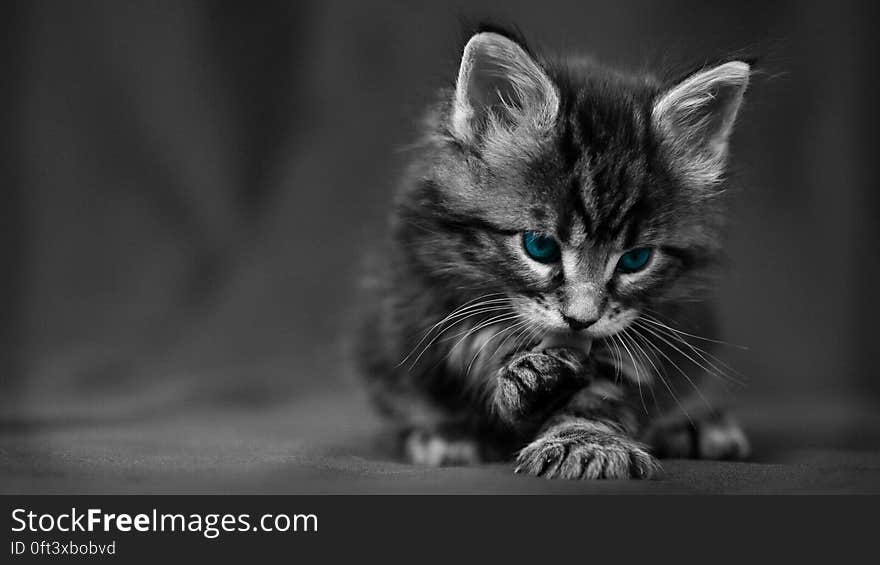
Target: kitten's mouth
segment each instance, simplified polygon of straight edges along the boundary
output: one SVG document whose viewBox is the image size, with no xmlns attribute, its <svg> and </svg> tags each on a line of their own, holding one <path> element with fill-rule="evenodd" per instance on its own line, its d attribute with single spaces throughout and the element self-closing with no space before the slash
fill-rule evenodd
<svg viewBox="0 0 880 565">
<path fill-rule="evenodd" d="M 542 340 L 538 347 L 540 350 L 556 347 L 563 347 L 580 350 L 589 355 L 592 344 L 593 338 L 582 332 L 559 331 L 557 332 L 551 332 L 546 336 Z"/>
</svg>

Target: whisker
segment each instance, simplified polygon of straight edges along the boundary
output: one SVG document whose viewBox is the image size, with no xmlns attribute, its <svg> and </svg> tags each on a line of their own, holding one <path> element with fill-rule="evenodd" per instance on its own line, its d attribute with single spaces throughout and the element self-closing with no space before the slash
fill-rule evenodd
<svg viewBox="0 0 880 565">
<path fill-rule="evenodd" d="M 507 299 L 496 299 L 460 307 L 430 327 L 420 341 L 420 343 L 426 339 L 431 333 L 444 325 L 457 320 L 455 323 L 450 324 L 450 327 L 455 325 L 473 315 L 491 311 L 494 309 L 503 309 L 510 308 Z"/>
<path fill-rule="evenodd" d="M 505 313 L 496 315 L 502 315 L 513 314 L 512 308 L 507 307 L 497 307 L 481 311 L 462 319 L 445 329 L 444 333 L 453 327 L 477 315 L 495 312 L 503 312 Z M 461 330 L 457 333 L 444 337 L 442 341 L 450 341 L 455 339 L 458 337 L 471 331 L 473 327 Z M 487 320 L 481 320 L 475 325 L 480 325 Z M 437 336 L 439 339 L 440 335 Z"/>
<path fill-rule="evenodd" d="M 469 301 L 456 308 L 449 314 L 426 330 L 422 338 L 415 345 L 410 352 L 396 367 L 402 366 L 409 358 L 430 335 L 434 331 L 439 327 L 467 312 L 471 312 L 475 309 L 477 309 L 494 304 L 499 304 L 509 302 L 509 299 L 503 298 L 479 301 L 490 296 L 500 295 L 504 293 L 491 293 Z"/>
<path fill-rule="evenodd" d="M 539 344 L 550 331 L 552 329 L 548 327 L 538 326 L 531 331 L 527 334 L 526 338 L 523 343 L 523 347 L 525 347 L 532 343 Z"/>
<path fill-rule="evenodd" d="M 423 348 L 419 354 L 410 366 L 410 370 L 417 364 L 419 360 L 435 342 L 436 342 L 448 331 L 457 324 L 461 323 L 470 318 L 475 316 L 494 311 L 503 311 L 503 313 L 489 318 L 478 323 L 475 327 L 479 329 L 484 326 L 481 324 L 491 324 L 492 322 L 510 314 L 509 308 L 503 307 L 498 307 L 500 308 L 483 311 L 473 313 L 467 316 L 453 324 L 444 328 L 426 345 Z M 463 334 L 467 334 L 461 339 L 465 339 L 469 333 L 476 330 L 472 328 L 449 338 L 445 338 L 444 341 L 447 341 Z"/>
<path fill-rule="evenodd" d="M 519 318 L 518 314 L 503 313 L 480 322 L 464 334 L 449 350 L 445 358 L 447 358 L 471 335 L 480 330 L 495 324 L 507 322 Z"/>
<path fill-rule="evenodd" d="M 744 375 L 714 355 L 707 351 L 692 344 L 680 336 L 665 330 L 661 327 L 655 326 L 656 330 L 667 337 L 689 348 L 708 365 L 712 368 L 717 375 L 712 375 L 744 387 L 746 384 Z M 742 378 L 736 377 L 727 373 L 724 369 L 720 368 L 718 365 L 722 366 L 728 371 Z M 646 326 L 645 330 L 650 330 Z M 645 327 L 640 324 L 641 327 Z"/>
<path fill-rule="evenodd" d="M 490 342 L 498 336 L 513 329 L 529 323 L 527 320 L 520 320 L 520 321 L 507 326 L 490 336 L 486 341 L 477 351 L 466 368 L 465 375 L 469 375 L 472 367 L 477 358 Z"/>
<path fill-rule="evenodd" d="M 616 336 L 612 334 L 604 340 L 610 345 L 614 347 L 614 357 L 612 361 L 614 365 L 615 373 L 615 381 L 619 381 L 622 361 L 622 358 L 620 348 L 616 341 Z M 609 339 L 614 339 L 615 341 L 609 341 Z"/>
<path fill-rule="evenodd" d="M 496 346 L 495 350 L 490 357 L 490 359 L 494 358 L 503 348 L 506 343 L 512 338 L 514 338 L 512 350 L 516 350 L 517 338 L 530 331 L 532 328 L 529 323 L 525 323 L 517 330 L 511 333 L 507 336 Z"/>
<path fill-rule="evenodd" d="M 715 339 L 708 338 L 687 332 L 667 325 L 653 317 L 646 314 L 642 313 L 641 317 L 647 321 L 651 321 L 655 324 L 663 326 L 672 331 L 695 339 L 726 346 L 732 347 L 746 351 L 750 350 L 747 346 L 733 343 Z M 662 316 L 660 313 L 650 308 L 644 307 L 643 310 Z"/>
<path fill-rule="evenodd" d="M 505 311 L 505 312 L 509 311 L 509 307 L 494 307 L 490 308 L 484 308 L 468 313 L 467 315 L 444 327 L 423 347 L 419 354 L 413 362 L 410 368 L 414 367 L 422 355 L 447 332 L 459 324 L 460 324 L 473 317 L 494 312 Z M 446 339 L 452 339 L 462 333 L 460 333 Z M 409 358 L 413 353 L 406 357 Z M 402 363 L 406 362 L 405 358 Z"/>
<path fill-rule="evenodd" d="M 654 371 L 652 375 L 659 375 L 659 370 L 653 360 L 637 340 L 627 334 L 627 329 L 624 328 L 623 335 L 629 339 L 630 343 L 641 355 L 644 358 L 650 363 Z M 659 405 L 654 391 L 653 380 L 649 383 L 647 388 L 651 394 L 655 408 L 659 411 Z M 648 372 L 648 368 L 643 366 L 646 372 Z"/>
<path fill-rule="evenodd" d="M 715 370 L 709 368 L 700 363 L 661 334 L 655 331 L 651 328 L 642 324 L 638 324 L 639 320 L 637 320 L 633 323 L 656 337 L 674 349 L 698 367 L 712 375 L 722 379 L 727 379 L 742 385 L 743 383 L 721 371 L 719 371 L 716 366 Z"/>
<path fill-rule="evenodd" d="M 656 322 L 645 318 L 640 318 L 640 321 L 651 322 L 658 331 L 686 346 L 699 356 L 704 361 L 714 369 L 726 377 L 740 385 L 745 385 L 745 381 L 741 381 L 727 374 L 721 369 L 714 364 L 717 363 L 732 373 L 736 374 L 743 379 L 747 377 L 735 369 L 716 356 L 702 348 L 696 346 L 685 339 L 678 334 L 672 332 L 676 329 L 664 324 L 656 325 Z M 716 362 L 714 363 L 709 359 L 710 357 Z"/>
<path fill-rule="evenodd" d="M 640 363 L 636 361 L 632 353 L 629 354 L 633 360 L 634 366 L 636 373 L 636 379 L 640 401 L 642 405 L 644 411 L 647 416 L 648 410 L 644 400 L 641 381 L 641 374 L 639 368 Z M 622 343 L 625 340 L 633 344 L 626 334 L 626 329 L 620 335 Z M 626 349 L 629 351 L 629 348 Z"/>
<path fill-rule="evenodd" d="M 644 400 L 642 395 L 641 386 L 641 377 L 637 361 L 636 362 L 635 357 L 628 346 L 627 347 L 627 342 L 622 338 L 626 337 L 622 334 L 619 334 L 620 340 L 621 343 L 628 354 L 633 364 L 633 368 L 636 374 L 636 380 L 638 387 L 640 398 L 647 414 L 647 409 L 644 405 Z"/>
<path fill-rule="evenodd" d="M 484 307 L 495 306 L 503 304 L 509 304 L 509 299 L 505 298 L 496 298 L 494 299 L 487 299 L 476 302 L 472 301 L 461 305 L 431 327 L 428 332 L 445 323 L 468 312 Z"/>
<path fill-rule="evenodd" d="M 693 425 L 693 422 L 687 410 L 686 410 L 671 386 L 668 381 L 665 371 L 659 371 L 659 369 L 657 374 L 661 381 L 691 425 Z M 651 347 L 656 350 L 657 348 L 654 344 L 639 332 L 636 328 L 633 328 L 633 334 Z M 657 368 L 655 364 L 655 371 Z"/>
<path fill-rule="evenodd" d="M 543 328 L 540 326 L 536 326 L 528 329 L 528 331 L 523 334 L 518 338 L 514 345 L 514 350 L 518 351 L 525 348 L 530 343 L 534 341 L 538 335 L 542 332 Z"/>
<path fill-rule="evenodd" d="M 696 384 L 686 372 L 682 370 L 680 366 L 655 344 L 642 335 L 643 339 L 670 363 L 687 381 L 694 389 L 699 396 L 710 410 L 713 408 L 711 404 Z M 641 334 L 635 326 L 631 326 L 635 334 Z M 643 326 L 642 329 L 646 329 Z"/>
</svg>

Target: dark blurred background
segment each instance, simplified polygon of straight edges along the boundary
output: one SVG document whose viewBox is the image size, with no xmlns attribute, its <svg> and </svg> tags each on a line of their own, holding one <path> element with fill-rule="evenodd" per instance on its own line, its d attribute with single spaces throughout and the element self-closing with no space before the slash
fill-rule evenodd
<svg viewBox="0 0 880 565">
<path fill-rule="evenodd" d="M 877 215 L 880 209 L 876 169 L 878 110 L 878 4 L 871 2 L 542 1 L 538 2 L 90 2 L 6 2 L 2 19 L 2 159 L 0 407 L 7 431 L 164 412 L 201 405 L 258 407 L 300 400 L 319 391 L 345 394 L 356 386 L 340 352 L 357 302 L 356 279 L 363 258 L 384 227 L 389 197 L 422 108 L 437 88 L 453 81 L 465 24 L 487 19 L 518 26 L 540 50 L 589 53 L 606 62 L 631 69 L 688 66 L 740 50 L 761 57 L 761 70 L 753 83 L 732 144 L 740 189 L 732 199 L 729 272 L 719 290 L 724 338 L 750 348 L 725 355 L 750 381 L 738 396 L 758 427 L 776 406 L 822 406 L 824 416 L 802 411 L 805 426 L 818 420 L 833 442 L 852 443 L 864 432 L 859 414 L 876 412 L 880 395 L 874 331 L 880 281 Z"/>
</svg>

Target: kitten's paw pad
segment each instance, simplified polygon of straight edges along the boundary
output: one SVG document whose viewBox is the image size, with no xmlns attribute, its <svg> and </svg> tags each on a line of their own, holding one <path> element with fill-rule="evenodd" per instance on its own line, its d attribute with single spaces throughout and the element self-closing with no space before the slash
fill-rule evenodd
<svg viewBox="0 0 880 565">
<path fill-rule="evenodd" d="M 469 465 L 481 462 L 479 447 L 475 441 L 464 438 L 450 438 L 438 433 L 421 430 L 414 430 L 407 435 L 404 442 L 404 452 L 408 460 L 414 464 L 434 467 L 445 466 Z"/>
<path fill-rule="evenodd" d="M 713 415 L 697 419 L 692 423 L 686 422 L 675 425 L 662 427 L 649 434 L 647 440 L 661 457 L 674 458 L 693 458 L 713 460 L 739 460 L 747 458 L 751 451 L 749 442 L 741 427 L 734 421 L 724 415 Z"/>
<path fill-rule="evenodd" d="M 586 358 L 575 351 L 565 348 L 553 348 L 538 352 L 529 352 L 516 357 L 498 372 L 494 398 L 494 405 L 502 419 L 510 423 L 537 420 L 555 407 L 555 400 L 560 400 L 567 394 L 573 393 L 582 383 L 578 382 L 584 370 Z"/>
<path fill-rule="evenodd" d="M 570 479 L 647 479 L 659 476 L 661 469 L 660 465 L 646 450 L 643 445 L 627 437 L 606 432 L 570 430 L 550 433 L 537 439 L 520 451 L 515 472 L 521 472 L 547 478 Z"/>
</svg>

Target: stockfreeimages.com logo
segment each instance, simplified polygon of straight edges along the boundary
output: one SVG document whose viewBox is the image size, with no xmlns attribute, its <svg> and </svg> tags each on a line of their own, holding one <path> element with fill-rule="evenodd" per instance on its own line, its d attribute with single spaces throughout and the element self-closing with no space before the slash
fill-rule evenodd
<svg viewBox="0 0 880 565">
<path fill-rule="evenodd" d="M 277 532 L 282 533 L 317 532 L 318 520 L 316 514 L 265 514 L 254 518 L 249 514 L 200 514 L 162 513 L 155 509 L 148 513 L 131 514 L 125 513 L 106 513 L 97 508 L 90 508 L 83 511 L 73 508 L 68 512 L 57 514 L 40 514 L 21 508 L 12 511 L 13 526 L 12 532 L 50 533 L 65 532 L 143 533 L 152 532 L 182 532 L 199 533 L 209 539 L 216 539 L 221 533 L 260 532 Z"/>
</svg>

